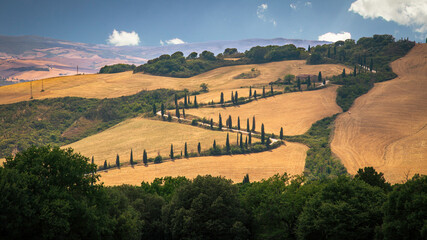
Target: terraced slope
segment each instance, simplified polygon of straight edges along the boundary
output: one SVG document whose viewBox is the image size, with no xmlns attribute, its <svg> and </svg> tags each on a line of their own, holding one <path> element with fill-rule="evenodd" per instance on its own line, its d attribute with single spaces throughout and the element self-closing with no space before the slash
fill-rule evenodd
<svg viewBox="0 0 427 240">
<path fill-rule="evenodd" d="M 277 173 L 281 174 L 285 172 L 292 175 L 298 174 L 302 174 L 305 162 L 307 147 L 301 144 L 287 142 L 285 146 L 280 147 L 271 151 L 244 155 L 221 156 L 215 157 L 201 157 L 185 159 L 181 159 L 160 164 L 152 164 L 147 167 L 140 165 L 105 171 L 101 172 L 101 182 L 108 186 L 126 184 L 139 185 L 143 181 L 152 182 L 154 178 L 166 176 L 184 176 L 188 178 L 194 178 L 198 175 L 204 175 L 209 174 L 215 176 L 223 176 L 236 182 L 241 182 L 245 175 L 249 173 L 250 181 L 258 181 L 272 176 Z"/>
<path fill-rule="evenodd" d="M 335 102 L 337 86 L 332 86 L 321 90 L 300 92 L 278 95 L 264 99 L 260 99 L 247 104 L 234 107 L 220 108 L 208 108 L 190 109 L 185 113 L 209 119 L 213 118 L 214 122 L 218 122 L 219 113 L 222 115 L 223 125 L 230 114 L 232 118 L 233 125 L 237 125 L 237 118 L 240 117 L 242 128 L 246 129 L 247 117 L 250 121 L 250 126 L 252 126 L 252 119 L 255 115 L 256 131 L 260 131 L 262 122 L 265 125 L 265 132 L 279 134 L 280 128 L 283 127 L 285 135 L 297 135 L 305 133 L 311 126 L 315 122 L 319 120 L 332 115 L 341 111 L 340 107 Z"/>
<path fill-rule="evenodd" d="M 360 167 L 371 166 L 384 173 L 387 180 L 393 183 L 400 182 L 416 173 L 427 174 L 427 44 L 418 44 L 404 57 L 395 61 L 391 65 L 398 78 L 382 83 L 377 83 L 371 91 L 357 99 L 348 113 L 341 114 L 336 120 L 334 137 L 331 146 L 332 150 L 343 162 L 350 174 L 354 174 Z"/>
<path fill-rule="evenodd" d="M 134 94 L 142 90 L 152 90 L 161 88 L 199 90 L 200 83 L 207 83 L 211 92 L 216 92 L 215 96 L 224 91 L 254 84 L 267 84 L 272 81 L 289 73 L 297 75 L 301 73 L 310 74 L 317 74 L 321 70 L 323 76 L 327 76 L 342 73 L 343 65 L 306 65 L 304 60 L 298 60 L 296 61 L 287 61 L 258 64 L 234 66 L 220 68 L 189 78 L 175 78 L 155 76 L 145 74 L 128 72 L 113 74 L 94 74 L 51 78 L 32 82 L 33 92 L 34 99 L 73 96 L 89 98 L 111 98 Z M 12 103 L 22 101 L 26 101 L 30 99 L 30 82 L 0 87 L 0 104 Z M 253 68 L 257 68 L 261 71 L 261 75 L 253 79 L 233 79 L 233 77 L 243 72 L 249 71 Z M 45 91 L 41 92 L 42 88 L 42 84 Z"/>
</svg>

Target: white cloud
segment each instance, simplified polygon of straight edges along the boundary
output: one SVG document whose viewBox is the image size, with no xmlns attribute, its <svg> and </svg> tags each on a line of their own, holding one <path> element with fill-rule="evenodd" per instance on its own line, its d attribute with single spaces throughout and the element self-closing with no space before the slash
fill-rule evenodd
<svg viewBox="0 0 427 240">
<path fill-rule="evenodd" d="M 357 0 L 351 4 L 349 10 L 360 15 L 365 19 L 370 18 L 374 19 L 377 18 L 382 18 L 387 21 L 393 21 L 401 25 L 412 27 L 416 32 L 421 33 L 427 33 L 427 0 Z"/>
<path fill-rule="evenodd" d="M 275 27 L 277 24 L 277 23 L 273 18 L 267 17 L 267 14 L 268 6 L 265 2 L 257 7 L 257 17 L 265 22 L 271 22 Z"/>
<path fill-rule="evenodd" d="M 307 7 L 312 7 L 312 3 L 308 1 L 307 3 L 306 1 L 304 5 Z"/>
<path fill-rule="evenodd" d="M 291 2 L 290 7 L 294 10 L 296 10 L 297 7 L 296 4 L 292 3 Z"/>
<path fill-rule="evenodd" d="M 140 39 L 137 33 L 133 31 L 131 32 L 120 31 L 120 32 L 114 29 L 112 34 L 109 37 L 107 41 L 110 44 L 116 46 L 134 46 L 139 44 L 140 43 Z"/>
<path fill-rule="evenodd" d="M 325 41 L 334 42 L 342 40 L 343 41 L 347 39 L 351 39 L 351 34 L 348 32 L 346 32 L 336 33 L 329 32 L 319 36 L 318 39 L 320 41 Z"/>
<path fill-rule="evenodd" d="M 175 39 L 166 40 L 164 41 L 160 40 L 160 43 L 162 46 L 167 45 L 174 45 L 187 43 L 182 40 L 178 38 L 173 38 Z"/>
</svg>

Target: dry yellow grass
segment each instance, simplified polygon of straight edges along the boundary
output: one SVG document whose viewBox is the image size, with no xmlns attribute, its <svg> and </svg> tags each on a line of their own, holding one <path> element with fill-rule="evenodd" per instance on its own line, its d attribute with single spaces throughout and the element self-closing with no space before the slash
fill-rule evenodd
<svg viewBox="0 0 427 240">
<path fill-rule="evenodd" d="M 186 141 L 188 145 L 188 152 L 197 152 L 197 145 L 200 141 L 202 150 L 209 149 L 212 145 L 214 140 L 220 145 L 224 145 L 227 133 L 218 131 L 212 131 L 177 123 L 173 123 L 146 119 L 142 118 L 134 118 L 125 121 L 107 130 L 63 147 L 64 148 L 71 147 L 85 156 L 89 157 L 94 156 L 96 165 L 102 165 L 105 160 L 113 165 L 115 164 L 116 154 L 119 154 L 122 163 L 129 161 L 131 147 L 133 149 L 134 159 L 141 160 L 143 151 L 145 148 L 149 158 L 157 156 L 158 152 L 164 157 L 169 156 L 170 150 L 170 145 L 173 144 L 175 155 L 181 154 L 181 149 L 184 153 L 184 145 Z M 234 142 L 235 134 L 231 134 L 230 138 L 232 145 Z"/>
<path fill-rule="evenodd" d="M 408 55 L 391 63 L 393 71 L 398 74 L 398 78 L 385 82 L 376 84 L 370 92 L 357 99 L 349 112 L 341 114 L 337 119 L 335 126 L 335 133 L 331 146 L 334 153 L 341 158 L 349 173 L 354 174 L 360 168 L 367 166 L 373 166 L 376 170 L 384 173 L 387 180 L 393 183 L 404 181 L 407 175 L 411 176 L 415 173 L 427 174 L 427 62 L 427 44 L 417 44 Z"/>
<path fill-rule="evenodd" d="M 306 65 L 304 60 L 298 60 L 294 61 L 287 61 L 258 64 L 234 66 L 220 68 L 189 78 L 177 78 L 153 76 L 145 74 L 128 72 L 113 74 L 92 74 L 51 78 L 43 80 L 45 92 L 40 92 L 42 85 L 42 80 L 32 81 L 34 99 L 72 96 L 90 98 L 110 98 L 134 94 L 142 90 L 152 90 L 161 88 L 199 90 L 200 83 L 207 83 L 211 91 L 219 93 L 227 90 L 255 84 L 266 84 L 289 73 L 294 75 L 303 74 L 317 74 L 321 70 L 323 76 L 328 76 L 341 73 L 343 65 Z M 4 104 L 30 100 L 30 82 L 0 87 L 0 104 Z M 261 75 L 253 79 L 233 79 L 233 77 L 243 72 L 250 71 L 251 68 L 256 68 L 261 71 Z"/>
<path fill-rule="evenodd" d="M 302 92 L 297 92 L 279 95 L 264 99 L 260 99 L 247 104 L 234 107 L 220 108 L 210 108 L 190 109 L 185 113 L 201 117 L 204 117 L 208 119 L 213 118 L 214 122 L 218 122 L 218 117 L 220 113 L 224 123 L 230 114 L 232 117 L 233 125 L 237 125 L 237 118 L 240 117 L 242 129 L 246 129 L 247 118 L 250 118 L 250 126 L 252 126 L 252 117 L 255 116 L 256 127 L 256 131 L 260 131 L 262 122 L 264 125 L 265 131 L 271 133 L 279 134 L 280 128 L 283 127 L 285 135 L 297 135 L 305 133 L 311 126 L 315 122 L 325 117 L 330 116 L 341 111 L 340 107 L 335 102 L 337 86 L 332 86 L 321 90 Z"/>
<path fill-rule="evenodd" d="M 199 175 L 204 175 L 223 176 L 236 182 L 241 182 L 244 176 L 248 173 L 251 181 L 258 181 L 272 176 L 277 173 L 282 174 L 286 172 L 291 175 L 302 174 L 305 162 L 307 147 L 301 144 L 286 142 L 287 146 L 283 146 L 268 152 L 240 155 L 209 157 L 201 157 L 186 159 L 181 159 L 160 164 L 152 164 L 147 167 L 140 165 L 101 172 L 101 182 L 108 186 L 125 184 L 140 185 L 142 181 L 151 182 L 156 178 L 167 176 L 184 176 L 191 179 Z"/>
</svg>

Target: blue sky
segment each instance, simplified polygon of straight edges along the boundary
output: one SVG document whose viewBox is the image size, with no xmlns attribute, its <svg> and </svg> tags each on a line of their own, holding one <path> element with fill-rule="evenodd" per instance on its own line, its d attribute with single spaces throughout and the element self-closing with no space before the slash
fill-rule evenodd
<svg viewBox="0 0 427 240">
<path fill-rule="evenodd" d="M 0 35 L 35 35 L 86 43 L 100 44 L 154 46 L 164 44 L 175 44 L 185 42 L 201 42 L 219 40 L 235 40 L 253 38 L 278 38 L 276 37 L 316 40 L 322 35 L 330 33 L 324 37 L 332 40 L 350 35 L 354 39 L 375 34 L 392 34 L 398 39 L 402 37 L 424 42 L 427 34 L 427 0 L 275 0 L 217 0 L 213 1 L 197 0 L 57 0 L 0 0 Z"/>
</svg>

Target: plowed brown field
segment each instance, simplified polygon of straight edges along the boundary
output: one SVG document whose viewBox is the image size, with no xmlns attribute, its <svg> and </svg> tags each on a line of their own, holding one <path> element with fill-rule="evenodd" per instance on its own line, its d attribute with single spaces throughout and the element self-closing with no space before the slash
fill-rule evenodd
<svg viewBox="0 0 427 240">
<path fill-rule="evenodd" d="M 222 91 L 257 84 L 267 84 L 272 81 L 289 73 L 294 74 L 317 74 L 321 70 L 323 76 L 328 76 L 338 74 L 342 72 L 343 66 L 330 64 L 322 65 L 306 65 L 304 60 L 298 60 L 294 61 L 285 61 L 262 64 L 243 65 L 218 68 L 208 72 L 189 78 L 177 78 L 153 76 L 145 74 L 128 72 L 113 74 L 94 74 L 70 76 L 51 78 L 32 82 L 33 92 L 34 99 L 72 96 L 90 98 L 111 98 L 134 94 L 142 90 L 152 90 L 161 88 L 199 90 L 200 83 L 207 83 L 210 90 L 218 95 Z M 0 87 L 0 104 L 12 103 L 22 101 L 26 101 L 30 99 L 30 83 L 26 82 L 7 86 Z M 253 79 L 233 79 L 233 77 L 243 72 L 249 71 L 253 68 L 257 68 L 261 71 L 261 75 Z M 43 82 L 45 92 L 41 92 L 42 86 Z M 351 71 L 349 68 L 345 71 Z"/>
<path fill-rule="evenodd" d="M 109 170 L 101 173 L 101 182 L 108 186 L 125 184 L 140 185 L 142 181 L 151 182 L 156 178 L 167 176 L 184 176 L 188 178 L 194 178 L 198 175 L 204 175 L 223 176 L 236 182 L 241 182 L 245 175 L 249 173 L 250 181 L 258 181 L 272 176 L 277 173 L 282 174 L 286 172 L 291 175 L 302 174 L 305 162 L 307 147 L 301 144 L 287 142 L 285 146 L 280 147 L 271 151 L 253 154 L 210 157 L 201 157 L 186 159 L 180 159 L 159 164 L 151 164 L 147 167 L 140 165 L 118 169 Z"/>
<path fill-rule="evenodd" d="M 381 83 L 377 83 L 371 91 L 357 99 L 349 111 L 340 115 L 336 120 L 334 136 L 331 146 L 333 151 L 343 162 L 350 174 L 355 174 L 358 169 L 367 166 L 373 166 L 376 170 L 384 173 L 387 180 L 393 183 L 400 182 L 416 173 L 427 174 L 427 44 L 418 44 L 404 57 L 395 61 L 391 64 L 394 72 L 399 76 L 395 79 Z"/>
<path fill-rule="evenodd" d="M 241 123 L 241 128 L 246 129 L 247 117 L 250 121 L 250 126 L 252 126 L 252 117 L 255 116 L 256 127 L 255 131 L 260 131 L 262 122 L 264 124 L 265 132 L 279 134 L 280 128 L 283 127 L 285 135 L 297 135 L 305 133 L 311 126 L 315 122 L 319 120 L 332 115 L 341 111 L 341 109 L 335 102 L 337 86 L 332 86 L 321 90 L 298 92 L 278 95 L 264 99 L 260 99 L 247 104 L 234 107 L 220 108 L 210 108 L 190 109 L 185 113 L 201 117 L 204 117 L 208 119 L 213 118 L 214 122 L 218 122 L 219 113 L 222 115 L 223 125 L 230 114 L 232 118 L 233 125 L 237 125 L 237 118 L 240 117 Z"/>
</svg>

